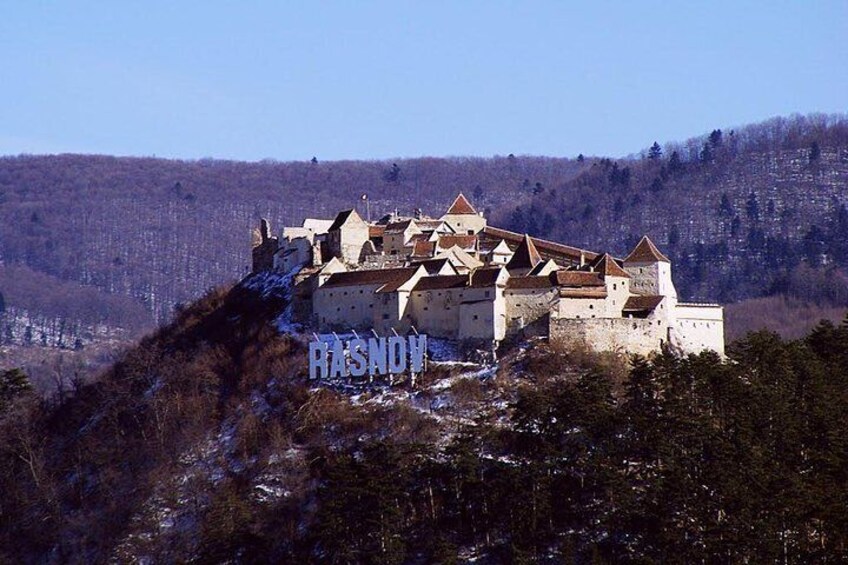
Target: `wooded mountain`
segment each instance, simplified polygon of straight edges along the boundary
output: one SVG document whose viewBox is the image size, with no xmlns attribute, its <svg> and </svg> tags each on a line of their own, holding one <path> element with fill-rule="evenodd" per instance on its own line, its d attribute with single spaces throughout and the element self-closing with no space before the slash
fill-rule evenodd
<svg viewBox="0 0 848 565">
<path fill-rule="evenodd" d="M 848 120 L 840 116 L 789 117 L 777 119 L 731 131 L 716 130 L 682 144 L 654 145 L 638 157 L 624 160 L 594 159 L 577 177 L 549 187 L 539 186 L 531 199 L 508 210 L 500 209 L 495 221 L 510 228 L 596 250 L 606 250 L 621 257 L 646 233 L 672 258 L 675 283 L 683 299 L 709 300 L 727 303 L 765 295 L 787 293 L 823 304 L 848 305 L 848 178 Z"/>
<path fill-rule="evenodd" d="M 848 122 L 843 115 L 778 118 L 731 131 L 721 129 L 679 144 L 655 145 L 641 154 L 623 159 L 507 156 L 488 158 L 425 158 L 390 161 L 278 162 L 187 161 L 79 155 L 0 157 L 0 295 L 15 319 L 0 320 L 0 341 L 17 346 L 44 342 L 70 347 L 92 334 L 91 323 L 128 330 L 130 336 L 170 319 L 179 304 L 191 301 L 209 288 L 241 277 L 248 271 L 250 232 L 260 217 L 270 218 L 275 231 L 283 224 L 297 224 L 306 216 L 330 218 L 337 210 L 354 207 L 367 214 L 362 195 L 368 194 L 372 218 L 394 209 L 440 214 L 459 190 L 464 192 L 499 225 L 623 256 L 641 234 L 650 234 L 672 258 L 680 294 L 685 299 L 730 302 L 768 295 L 788 295 L 811 319 L 827 313 L 823 308 L 848 305 L 848 286 L 844 272 L 848 257 Z M 763 311 L 756 302 L 728 320 L 746 320 L 743 328 L 756 327 Z M 792 335 L 803 333 L 810 326 L 801 324 Z M 15 363 L 10 353 L 0 364 Z M 40 319 L 38 329 L 27 320 Z"/>
</svg>

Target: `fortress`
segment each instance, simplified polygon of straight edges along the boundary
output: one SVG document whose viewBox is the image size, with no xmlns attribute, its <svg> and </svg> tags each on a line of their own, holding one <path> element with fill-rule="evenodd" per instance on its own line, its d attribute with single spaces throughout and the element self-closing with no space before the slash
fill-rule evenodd
<svg viewBox="0 0 848 565">
<path fill-rule="evenodd" d="M 333 220 L 306 219 L 301 227 L 286 227 L 274 238 L 267 221 L 263 220 L 253 244 L 253 270 L 293 274 L 293 320 L 319 332 L 369 330 L 385 335 L 419 332 L 446 339 L 483 341 L 496 344 L 512 335 L 542 335 L 584 343 L 597 350 L 614 350 L 645 354 L 666 346 L 682 354 L 710 350 L 724 354 L 723 308 L 717 305 L 679 302 L 672 279 L 671 264 L 646 235 L 624 259 L 621 259 L 489 226 L 484 218 L 461 193 L 439 219 L 417 214 L 410 218 L 392 214 L 370 224 L 354 210 L 341 211 Z"/>
</svg>

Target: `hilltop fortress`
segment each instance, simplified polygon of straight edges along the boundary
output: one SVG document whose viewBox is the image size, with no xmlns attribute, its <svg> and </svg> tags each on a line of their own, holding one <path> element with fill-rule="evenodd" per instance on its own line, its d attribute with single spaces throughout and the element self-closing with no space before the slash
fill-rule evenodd
<svg viewBox="0 0 848 565">
<path fill-rule="evenodd" d="M 334 220 L 306 219 L 301 227 L 283 227 L 279 237 L 272 236 L 268 222 L 263 220 L 253 246 L 253 272 L 272 270 L 294 274 L 293 319 L 317 331 L 373 330 L 383 336 L 415 331 L 446 339 L 487 341 L 495 344 L 514 334 L 541 335 L 585 343 L 597 350 L 614 350 L 646 354 L 665 345 L 683 354 L 709 349 L 724 354 L 723 309 L 717 305 L 679 302 L 672 278 L 670 262 L 646 236 L 622 259 L 488 226 L 485 219 L 461 193 L 441 218 L 430 218 L 418 213 L 411 218 L 392 214 L 370 224 L 354 210 L 341 211 Z"/>
</svg>

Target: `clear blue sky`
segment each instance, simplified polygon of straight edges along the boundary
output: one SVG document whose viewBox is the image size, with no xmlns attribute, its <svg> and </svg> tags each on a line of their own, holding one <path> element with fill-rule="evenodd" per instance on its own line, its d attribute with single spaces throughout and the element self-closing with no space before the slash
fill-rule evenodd
<svg viewBox="0 0 848 565">
<path fill-rule="evenodd" d="M 72 152 L 193 158 L 277 159 L 281 160 L 414 157 L 425 155 L 626 155 L 658 142 L 681 140 L 714 129 L 795 113 L 848 111 L 848 1 L 572 2 L 226 2 L 55 2 L 24 0 L 3 2 L 0 23 L 0 154 Z"/>
</svg>

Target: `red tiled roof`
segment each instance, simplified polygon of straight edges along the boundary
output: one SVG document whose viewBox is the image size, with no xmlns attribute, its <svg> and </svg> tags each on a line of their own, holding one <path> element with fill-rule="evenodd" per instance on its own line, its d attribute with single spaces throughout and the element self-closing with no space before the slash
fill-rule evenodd
<svg viewBox="0 0 848 565">
<path fill-rule="evenodd" d="M 664 297 L 656 295 L 643 295 L 641 296 L 632 296 L 628 298 L 623 308 L 623 311 L 653 311 L 662 301 Z"/>
<path fill-rule="evenodd" d="M 467 199 L 466 199 L 461 192 L 456 198 L 446 213 L 446 215 L 467 215 L 472 214 L 477 215 L 476 211 Z"/>
<path fill-rule="evenodd" d="M 439 276 L 422 277 L 416 284 L 412 291 L 422 291 L 453 288 L 461 288 L 467 286 L 469 281 L 468 275 L 445 275 Z"/>
<path fill-rule="evenodd" d="M 354 271 L 335 273 L 329 276 L 327 280 L 322 286 L 322 288 L 342 286 L 373 285 L 385 284 L 397 280 L 401 280 L 401 284 L 407 280 L 414 274 L 418 267 L 414 268 L 376 269 Z"/>
<path fill-rule="evenodd" d="M 369 227 L 369 238 L 376 238 L 383 237 L 385 230 L 385 226 L 371 225 Z"/>
<path fill-rule="evenodd" d="M 597 289 L 575 288 L 560 288 L 559 295 L 562 298 L 577 299 L 602 299 L 607 297 L 607 293 L 605 289 L 601 288 Z"/>
<path fill-rule="evenodd" d="M 630 278 L 630 275 L 620 267 L 608 253 L 605 253 L 597 258 L 590 265 L 595 271 L 603 276 L 610 276 Z"/>
<path fill-rule="evenodd" d="M 518 276 L 516 277 L 512 277 L 507 280 L 506 288 L 509 289 L 546 288 L 553 288 L 553 284 L 549 276 Z"/>
<path fill-rule="evenodd" d="M 661 253 L 646 234 L 640 241 L 631 253 L 624 259 L 624 263 L 642 263 L 665 262 L 670 263 L 669 259 Z"/>
<path fill-rule="evenodd" d="M 411 256 L 415 258 L 427 258 L 433 256 L 435 248 L 435 243 L 429 242 L 425 239 L 414 240 Z"/>
<path fill-rule="evenodd" d="M 470 277 L 471 281 L 470 286 L 474 288 L 491 287 L 495 285 L 498 277 L 501 272 L 501 268 L 478 268 L 471 272 Z"/>
<path fill-rule="evenodd" d="M 532 268 L 542 262 L 541 256 L 529 236 L 525 235 L 523 240 L 510 259 L 506 266 L 509 269 Z"/>
<path fill-rule="evenodd" d="M 464 250 L 471 250 L 475 248 L 477 240 L 476 235 L 465 235 L 445 234 L 438 238 L 438 247 L 442 249 L 449 249 L 454 246 L 458 246 Z"/>
<path fill-rule="evenodd" d="M 582 252 L 585 259 L 591 261 L 597 257 L 596 253 L 584 250 L 574 247 L 538 238 L 531 238 L 539 251 L 561 256 L 574 260 L 579 259 Z M 520 243 L 523 239 L 524 235 L 499 228 L 488 226 L 484 228 L 483 233 L 494 238 L 503 239 L 514 244 Z"/>
<path fill-rule="evenodd" d="M 441 220 L 431 219 L 422 220 L 416 219 L 415 222 L 418 227 L 423 231 L 433 231 L 442 225 L 443 223 Z"/>
<path fill-rule="evenodd" d="M 582 271 L 574 271 L 560 270 L 551 273 L 550 278 L 557 286 L 564 287 L 578 288 L 585 287 L 603 287 L 604 283 L 597 273 Z"/>
<path fill-rule="evenodd" d="M 428 273 L 432 275 L 437 273 L 446 265 L 453 265 L 447 258 L 436 258 L 434 259 L 417 260 L 413 262 L 413 265 L 417 266 L 419 265 L 424 266 Z"/>
<path fill-rule="evenodd" d="M 400 233 L 406 230 L 412 222 L 411 218 L 406 220 L 391 223 L 386 226 L 385 231 L 389 233 Z"/>
</svg>

